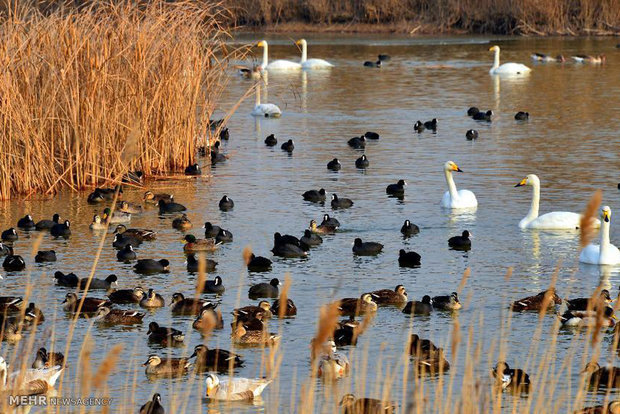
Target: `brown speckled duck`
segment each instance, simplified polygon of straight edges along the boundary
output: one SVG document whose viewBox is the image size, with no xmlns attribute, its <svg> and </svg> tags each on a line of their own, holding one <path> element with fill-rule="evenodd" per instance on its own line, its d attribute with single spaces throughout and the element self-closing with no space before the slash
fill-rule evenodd
<svg viewBox="0 0 620 414">
<path fill-rule="evenodd" d="M 386 289 L 377 290 L 370 293 L 374 302 L 378 305 L 403 304 L 408 301 L 407 293 L 403 285 L 397 285 L 394 290 Z"/>
<path fill-rule="evenodd" d="M 540 311 L 545 304 L 548 309 L 552 309 L 557 304 L 561 304 L 562 302 L 561 298 L 556 293 L 554 287 L 541 292 L 536 295 L 527 297 L 513 302 L 511 309 L 516 312 L 528 311 L 532 310 L 536 311 Z"/>
<path fill-rule="evenodd" d="M 146 367 L 145 372 L 147 376 L 180 376 L 188 372 L 191 362 L 186 358 L 171 358 L 163 359 L 156 355 L 150 355 L 147 360 L 143 365 Z"/>
</svg>

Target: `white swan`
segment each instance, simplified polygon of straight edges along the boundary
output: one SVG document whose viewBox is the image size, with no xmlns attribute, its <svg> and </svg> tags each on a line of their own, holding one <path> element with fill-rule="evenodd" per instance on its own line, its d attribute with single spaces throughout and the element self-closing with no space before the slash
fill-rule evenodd
<svg viewBox="0 0 620 414">
<path fill-rule="evenodd" d="M 475 194 L 468 190 L 457 190 L 457 189 L 452 176 L 452 171 L 463 172 L 453 161 L 449 161 L 444 164 L 444 171 L 449 190 L 443 195 L 441 202 L 441 206 L 445 208 L 457 209 L 462 208 L 470 208 L 477 207 L 478 203 Z"/>
<path fill-rule="evenodd" d="M 264 70 L 284 71 L 287 70 L 301 70 L 301 64 L 299 63 L 286 60 L 276 60 L 270 63 L 268 61 L 268 44 L 264 39 L 257 44 L 258 47 L 263 47 L 263 57 L 262 64 L 259 66 Z"/>
<path fill-rule="evenodd" d="M 505 63 L 500 66 L 500 50 L 499 46 L 493 46 L 488 50 L 494 52 L 494 63 L 492 67 L 489 72 L 492 75 L 518 75 L 527 74 L 532 70 L 523 64 L 510 62 L 511 63 Z"/>
<path fill-rule="evenodd" d="M 206 378 L 206 384 L 207 388 L 206 397 L 211 399 L 232 401 L 247 400 L 252 400 L 260 396 L 263 391 L 272 381 L 265 379 L 231 378 L 228 380 L 220 380 L 216 374 L 208 374 Z"/>
<path fill-rule="evenodd" d="M 531 229 L 554 230 L 559 230 L 578 229 L 580 226 L 581 215 L 577 213 L 560 211 L 547 213 L 539 217 L 540 185 L 540 181 L 538 176 L 534 174 L 530 174 L 514 186 L 517 187 L 528 185 L 533 187 L 531 207 L 528 213 L 519 223 L 519 227 L 523 229 L 527 228 Z M 596 219 L 595 227 L 600 226 L 600 221 Z"/>
<path fill-rule="evenodd" d="M 256 90 L 255 94 L 256 96 L 254 109 L 252 110 L 251 115 L 259 117 L 277 118 L 281 116 L 281 110 L 277 105 L 268 103 L 261 103 L 261 82 L 259 81 L 256 86 Z"/>
<path fill-rule="evenodd" d="M 312 58 L 314 59 L 307 59 L 307 43 L 305 39 L 300 39 L 294 44 L 301 45 L 302 49 L 301 61 L 300 62 L 303 69 L 327 69 L 333 67 L 334 65 L 326 61 L 327 60 Z"/>
<path fill-rule="evenodd" d="M 8 365 L 4 359 L 0 356 L 0 389 L 6 391 L 10 391 L 19 395 L 30 395 L 43 394 L 49 391 L 55 384 L 63 369 L 60 365 L 49 368 L 39 369 L 26 369 L 23 371 L 18 371 L 8 374 Z"/>
<path fill-rule="evenodd" d="M 615 265 L 620 264 L 620 251 L 617 247 L 610 243 L 609 233 L 610 229 L 611 211 L 610 207 L 604 206 L 601 215 L 602 220 L 600 234 L 600 245 L 590 244 L 583 249 L 580 254 L 579 261 L 583 263 L 606 265 Z"/>
</svg>

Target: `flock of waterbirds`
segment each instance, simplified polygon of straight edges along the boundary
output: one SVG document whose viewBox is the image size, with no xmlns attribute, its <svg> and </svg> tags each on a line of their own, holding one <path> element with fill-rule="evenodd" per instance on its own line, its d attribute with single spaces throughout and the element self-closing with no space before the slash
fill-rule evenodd
<svg viewBox="0 0 620 414">
<path fill-rule="evenodd" d="M 172 219 L 172 228 L 185 233 L 183 246 L 189 273 L 214 271 L 218 263 L 206 257 L 223 243 L 233 243 L 233 232 L 209 222 L 204 223 L 205 239 L 186 233 L 194 226 L 185 214 L 186 208 L 171 194 L 144 192 L 142 205 L 125 201 L 126 186 L 118 185 L 112 188 L 96 188 L 87 198 L 87 203 L 105 208 L 94 216 L 90 228 L 95 232 L 114 230 L 112 248 L 116 249 L 119 262 L 134 263 L 135 273 L 149 275 L 168 272 L 170 263 L 167 259 L 139 258 L 158 234 L 150 229 L 128 228 L 132 215 L 155 213 Z M 119 278 L 113 274 L 104 279 L 79 277 L 73 273 L 56 271 L 54 277 L 58 286 L 75 290 L 66 294 L 62 307 L 69 315 L 93 318 L 98 326 L 143 324 L 146 314 L 138 308 L 155 309 L 166 307 L 165 295 L 170 297 L 169 306 L 173 314 L 196 316 L 192 327 L 206 336 L 214 330 L 224 328 L 224 318 L 214 301 L 177 292 L 162 294 L 141 286 L 118 288 Z M 339 379 L 349 373 L 349 360 L 337 347 L 353 346 L 368 327 L 366 319 L 359 321 L 355 317 L 373 315 L 381 306 L 397 306 L 406 314 L 427 316 L 435 312 L 455 312 L 462 307 L 457 292 L 441 295 L 425 295 L 419 300 L 409 300 L 405 286 L 399 284 L 393 289 L 380 289 L 363 293 L 360 297 L 344 298 L 331 304 L 344 319 L 338 322 L 327 340 L 313 345 L 312 358 L 317 361 L 318 375 L 329 380 Z M 243 367 L 243 355 L 201 344 L 195 346 L 192 356 L 172 358 L 150 354 L 143 366 L 148 377 L 182 376 L 192 372 L 205 374 L 206 398 L 222 400 L 244 400 L 257 398 L 273 379 L 233 377 L 225 379 L 218 375 Z M 233 310 L 231 341 L 242 348 L 278 346 L 281 337 L 268 331 L 268 319 L 296 317 L 296 304 L 282 292 L 277 277 L 249 288 L 248 297 L 260 302 Z M 515 301 L 510 308 L 517 312 L 533 311 L 542 312 L 559 307 L 557 316 L 565 327 L 617 328 L 610 292 L 600 288 L 590 297 L 562 300 L 552 287 L 538 294 Z M 0 357 L 0 370 L 4 379 L 3 387 L 16 393 L 44 393 L 53 387 L 65 365 L 65 358 L 61 353 L 39 348 L 27 373 L 28 383 L 15 382 L 24 372 L 9 372 L 6 362 Z M 325 214 L 320 223 L 312 219 L 302 237 L 275 232 L 272 254 L 285 258 L 308 258 L 312 249 L 321 247 L 324 235 L 335 236 L 343 226 L 335 217 Z M 34 303 L 26 303 L 19 296 L 1 296 L 0 300 L 3 340 L 15 342 L 22 339 L 23 331 L 45 322 L 44 312 Z M 532 207 L 518 227 L 544 230 L 574 230 L 583 225 L 583 215 L 570 212 L 551 212 L 539 216 L 540 180 L 535 174 L 530 174 L 514 186 L 532 186 Z M 444 350 L 429 340 L 412 333 L 408 348 L 418 373 L 441 374 L 451 368 Z M 601 211 L 601 220 L 594 220 L 588 225 L 601 228 L 600 243 L 587 245 L 580 254 L 580 262 L 599 264 L 620 264 L 620 252 L 609 240 L 611 209 L 605 205 Z M 457 189 L 452 174 L 464 171 L 452 160 L 442 166 L 448 188 L 439 204 L 446 209 L 476 209 L 478 201 L 473 191 Z M 72 237 L 71 222 L 55 214 L 52 219 L 36 221 L 29 214 L 20 219 L 15 225 L 21 232 L 48 232 L 52 239 Z M 521 369 L 514 369 L 500 360 L 492 371 L 498 389 L 524 393 L 531 387 L 530 376 Z M 18 231 L 11 227 L 1 233 L 0 253 L 5 271 L 20 272 L 28 268 L 24 258 L 14 252 L 21 242 Z M 268 62 L 267 42 L 261 41 L 257 45 L 264 48 L 263 63 L 258 70 L 325 69 L 334 66 L 321 59 L 307 59 L 307 42 L 301 38 L 302 59 L 300 63 L 281 61 Z M 345 413 L 394 412 L 398 407 L 391 402 L 345 394 L 339 403 Z M 150 321 L 146 332 L 149 342 L 165 346 L 184 345 L 186 335 L 180 330 Z M 585 369 L 592 387 L 620 387 L 620 369 L 589 363 Z M 210 124 L 220 130 L 219 141 L 210 147 L 199 149 L 198 155 L 210 157 L 211 163 L 228 162 L 229 157 L 220 150 L 220 141 L 231 138 L 220 120 Z M 383 253 L 383 243 L 353 239 L 352 254 L 362 256 L 373 256 Z M 247 252 L 244 259 L 249 272 L 270 272 L 275 264 L 270 259 Z M 419 267 L 423 258 L 417 252 L 400 249 L 397 258 L 400 267 Z M 200 292 L 209 295 L 222 295 L 225 291 L 224 281 L 219 276 L 201 283 Z M 380 133 L 370 131 L 347 140 L 350 147 L 364 152 L 367 140 L 380 141 Z M 490 73 L 523 73 L 523 64 L 499 64 L 499 47 L 494 46 L 496 61 Z M 446 241 L 451 249 L 467 251 L 472 248 L 469 230 Z M 324 204 L 328 199 L 327 191 L 323 188 L 308 190 L 301 195 L 306 202 Z M 332 193 L 329 205 L 335 212 L 354 207 L 354 200 Z M 164 413 L 161 396 L 158 392 L 140 409 L 140 413 Z M 492 122 L 493 111 L 470 107 L 466 114 L 477 122 Z M 386 186 L 385 191 L 389 197 L 403 198 L 407 183 L 401 179 Z M 438 119 L 415 122 L 413 129 L 416 133 L 438 130 Z M 399 231 L 404 239 L 417 235 L 421 229 L 406 219 Z M 57 262 L 55 250 L 38 251 L 34 262 Z M 143 173 L 130 171 L 122 180 L 133 185 L 143 185 Z M 271 116 L 273 108 L 261 107 L 259 87 L 253 115 Z M 225 194 L 218 204 L 222 211 L 234 210 L 235 202 Z M 363 154 L 353 162 L 356 168 L 367 169 L 372 161 Z M 185 175 L 198 177 L 202 172 L 198 163 L 186 167 Z M 343 168 L 340 160 L 335 158 L 327 164 L 327 169 L 336 172 Z M 281 149 L 291 154 L 296 150 L 292 139 L 281 143 Z M 376 62 L 364 62 L 365 66 L 377 67 L 391 58 L 380 54 Z M 520 110 L 514 117 L 517 122 L 527 122 L 530 114 Z M 602 412 L 620 410 L 620 402 L 612 401 Z M 269 148 L 279 143 L 272 133 L 264 139 Z M 470 128 L 466 133 L 467 140 L 477 139 L 480 133 Z M 536 53 L 535 61 L 557 61 Z M 252 75 L 258 71 L 241 68 L 242 75 Z M 104 292 L 107 298 L 98 297 L 93 292 Z M 589 408 L 581 412 L 599 412 Z"/>
</svg>

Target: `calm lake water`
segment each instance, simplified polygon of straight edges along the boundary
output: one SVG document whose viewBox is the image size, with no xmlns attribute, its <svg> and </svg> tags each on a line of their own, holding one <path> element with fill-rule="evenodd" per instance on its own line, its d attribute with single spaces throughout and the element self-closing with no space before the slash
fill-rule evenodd
<svg viewBox="0 0 620 414">
<path fill-rule="evenodd" d="M 231 159 L 211 170 L 211 177 L 192 181 L 148 183 L 149 189 L 174 193 L 175 199 L 188 207 L 194 235 L 203 237 L 202 224 L 208 220 L 232 231 L 235 240 L 212 255 L 219 264 L 215 275 L 221 276 L 227 289 L 219 301 L 226 329 L 214 332 L 207 345 L 230 349 L 230 312 L 237 306 L 257 303 L 246 296 L 249 285 L 289 274 L 292 280 L 290 295 L 300 311 L 296 318 L 270 323 L 270 330 L 283 332 L 279 382 L 267 388 L 261 405 L 235 404 L 232 408 L 202 401 L 204 378 L 148 381 L 141 366 L 149 354 L 189 355 L 202 338 L 191 327 L 192 317 L 172 317 L 167 307 L 147 314 L 143 327 L 103 329 L 79 320 L 63 386 L 71 393 L 79 367 L 77 351 L 88 332 L 93 337 L 93 364 L 97 367 L 114 344 L 124 343 L 123 357 L 109 383 L 109 396 L 137 408 L 157 391 L 168 405 L 175 394 L 180 400 L 189 396 L 188 412 L 289 412 L 300 396 L 300 385 L 310 373 L 309 343 L 314 334 L 319 307 L 335 298 L 358 296 L 365 291 L 405 285 L 411 300 L 456 291 L 466 267 L 472 272 L 461 294 L 464 307 L 458 314 L 464 340 L 470 328 L 484 355 L 473 371 L 483 381 L 498 358 L 498 332 L 507 317 L 508 302 L 545 290 L 557 265 L 561 266 L 556 287 L 562 297 L 589 296 L 601 279 L 598 267 L 577 264 L 579 233 L 521 231 L 517 225 L 530 208 L 531 188 L 513 188 L 526 174 L 537 173 L 542 181 L 541 211 L 581 211 L 594 190 L 603 189 L 603 202 L 620 215 L 618 176 L 620 84 L 620 52 L 614 39 L 495 39 L 479 37 L 412 38 L 395 36 L 307 36 L 310 57 L 324 58 L 336 65 L 332 70 L 269 75 L 268 101 L 279 105 L 283 112 L 281 120 L 256 120 L 249 115 L 254 103 L 253 97 L 243 102 L 229 123 L 231 139 L 222 146 Z M 72 220 L 73 234 L 69 240 L 54 240 L 44 234 L 39 248 L 57 250 L 58 263 L 36 265 L 30 251 L 39 234 L 21 232 L 14 249 L 26 258 L 28 272 L 3 273 L 2 295 L 23 295 L 27 282 L 35 282 L 34 299 L 47 316 L 34 345 L 65 349 L 69 322 L 60 304 L 68 290 L 54 285 L 53 272 L 59 270 L 87 277 L 100 239 L 87 228 L 94 213 L 102 209 L 86 204 L 86 194 L 64 193 L 50 199 L 15 200 L 1 205 L 0 228 L 7 229 L 28 212 L 38 221 L 56 212 Z M 180 232 L 171 229 L 171 218 L 159 218 L 155 208 L 133 218 L 130 226 L 157 230 L 159 239 L 137 248 L 139 258 L 169 258 L 172 271 L 167 275 L 141 276 L 134 273 L 131 265 L 118 263 L 108 235 L 95 276 L 118 275 L 120 288 L 152 287 L 169 301 L 173 292 L 192 293 L 196 277 L 186 272 Z M 366 387 L 366 396 L 377 396 L 388 372 L 395 376 L 390 398 L 401 402 L 403 391 L 401 356 L 412 321 L 395 308 L 380 308 L 370 330 L 361 337 L 355 355 L 369 354 L 366 373 L 353 372 L 352 380 L 341 381 L 338 395 Z M 325 237 L 323 245 L 312 250 L 307 261 L 275 258 L 271 273 L 248 274 L 242 260 L 243 247 L 250 246 L 256 254 L 270 257 L 274 231 L 300 236 L 312 218 L 319 221 L 325 212 L 342 222 L 342 233 Z M 455 161 L 465 172 L 455 177 L 457 187 L 472 190 L 480 201 L 477 211 L 461 214 L 440 209 L 439 202 L 446 189 L 442 168 L 447 159 Z M 505 334 L 506 360 L 512 367 L 524 366 L 538 320 L 535 314 L 518 314 Z M 187 349 L 162 350 L 147 344 L 146 331 L 150 320 L 186 331 Z M 557 338 L 555 377 L 571 377 L 574 387 L 583 364 L 579 352 L 569 373 L 560 363 L 569 353 L 575 334 L 560 333 L 557 337 L 543 334 L 538 345 L 541 351 Z M 427 318 L 415 318 L 414 331 L 442 345 L 449 345 L 453 317 L 437 311 Z M 519 79 L 497 79 L 489 76 L 492 43 L 502 46 L 502 61 L 522 62 L 534 68 L 530 76 Z M 606 65 L 532 64 L 528 55 L 535 51 L 552 54 L 607 54 Z M 303 191 L 320 188 L 354 200 L 354 208 L 335 212 L 328 207 L 302 201 Z M 371 166 L 364 171 L 355 169 L 354 161 L 363 153 L 347 147 L 347 139 L 374 130 L 382 137 L 365 148 Z M 233 75 L 215 117 L 223 115 L 253 83 Z M 298 51 L 287 36 L 268 36 L 270 57 L 298 60 Z M 241 349 L 246 364 L 236 375 L 251 377 L 264 375 L 261 350 Z M 351 244 L 356 237 L 385 244 L 384 252 L 377 257 L 353 257 Z M 466 253 L 449 250 L 446 239 L 468 229 L 473 235 L 473 249 Z M 397 259 L 401 248 L 422 254 L 421 268 L 399 269 Z M 477 123 L 465 115 L 468 106 L 494 110 L 493 123 Z M 385 186 L 402 178 L 409 183 L 403 201 L 386 197 Z M 448 351 L 457 390 L 465 368 L 464 351 L 455 357 Z M 438 132 L 414 133 L 414 121 L 438 118 Z M 420 234 L 404 241 L 399 230 L 405 218 L 420 226 Z M 393 57 L 380 69 L 362 68 L 362 61 L 375 59 L 380 52 Z M 225 193 L 235 201 L 234 211 L 222 213 L 217 203 Z M 614 297 L 620 276 L 616 268 L 605 274 Z M 289 138 L 295 139 L 295 151 L 291 156 L 280 150 L 279 144 Z M 337 156 L 344 166 L 338 174 L 328 171 L 325 164 Z M 530 112 L 529 122 L 516 122 L 512 116 L 519 110 Z M 138 202 L 144 190 L 127 190 L 125 199 Z M 465 131 L 477 128 L 481 137 L 475 142 L 465 140 Z M 274 132 L 279 145 L 268 149 L 262 140 Z M 620 230 L 612 221 L 611 240 L 620 245 Z M 238 42 L 261 40 L 259 35 L 241 35 Z M 2 355 L 13 355 L 14 347 L 2 342 Z M 543 332 L 550 331 L 554 316 L 545 317 Z M 601 360 L 610 360 L 614 355 L 603 345 Z M 588 394 L 587 401 L 602 402 L 602 395 Z M 508 267 L 514 268 L 510 279 L 503 278 Z M 424 380 L 432 389 L 437 379 Z M 506 396 L 506 407 L 516 397 Z M 325 385 L 317 381 L 318 395 Z M 255 49 L 258 62 L 263 51 Z M 342 348 L 348 355 L 354 348 Z"/>
</svg>

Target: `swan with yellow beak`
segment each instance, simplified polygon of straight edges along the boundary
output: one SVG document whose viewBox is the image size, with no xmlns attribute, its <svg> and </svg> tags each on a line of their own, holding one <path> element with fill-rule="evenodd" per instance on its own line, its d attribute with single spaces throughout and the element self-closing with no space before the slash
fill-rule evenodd
<svg viewBox="0 0 620 414">
<path fill-rule="evenodd" d="M 263 40 L 258 42 L 256 46 L 263 48 L 263 58 L 262 62 L 260 66 L 262 70 L 277 71 L 300 70 L 302 65 L 299 63 L 286 60 L 276 60 L 270 63 L 269 64 L 268 57 L 268 45 L 267 41 Z"/>
<path fill-rule="evenodd" d="M 328 69 L 333 67 L 334 65 L 325 60 L 315 58 L 311 59 L 307 59 L 307 42 L 304 38 L 299 40 L 294 43 L 298 46 L 301 46 L 302 50 L 301 59 L 300 63 L 303 69 Z"/>
<path fill-rule="evenodd" d="M 615 265 L 620 264 L 620 250 L 614 245 L 610 243 L 610 234 L 611 211 L 610 206 L 604 206 L 601 212 L 601 219 L 600 242 L 598 245 L 594 244 L 590 244 L 583 249 L 580 254 L 579 261 L 583 263 L 603 265 Z"/>
<path fill-rule="evenodd" d="M 489 72 L 492 75 L 527 75 L 532 70 L 524 64 L 511 62 L 500 65 L 500 50 L 499 46 L 495 45 L 490 48 L 489 51 L 494 53 L 494 63 L 492 67 Z"/>
</svg>

